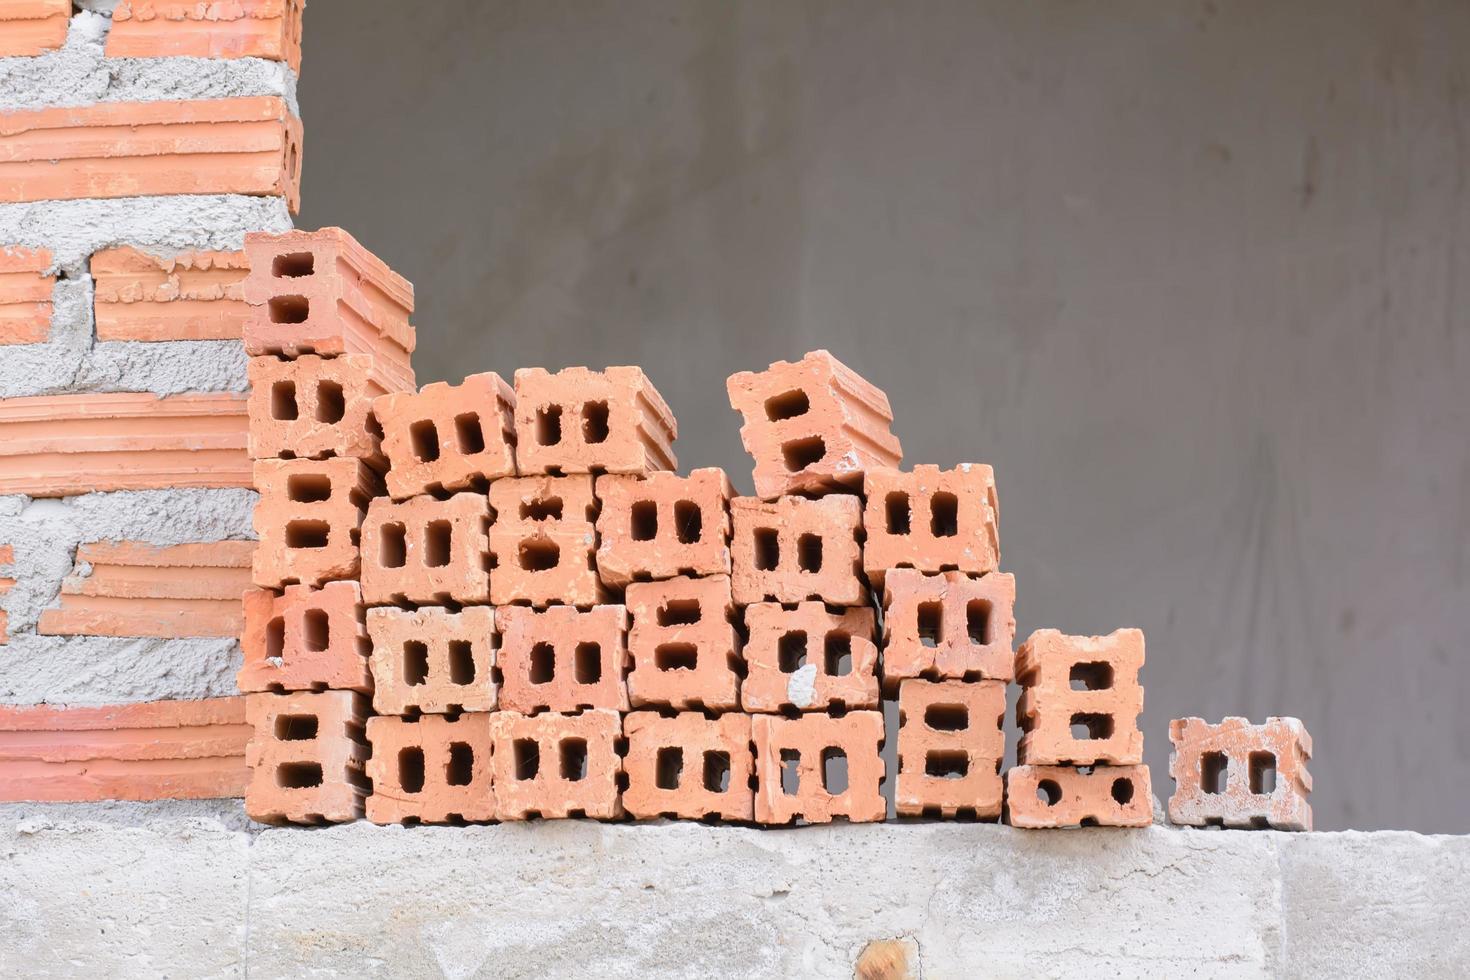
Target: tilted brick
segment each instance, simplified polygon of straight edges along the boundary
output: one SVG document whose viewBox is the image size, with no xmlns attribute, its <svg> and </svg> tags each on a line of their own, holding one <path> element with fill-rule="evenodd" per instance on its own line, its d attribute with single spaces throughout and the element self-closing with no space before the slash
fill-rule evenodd
<svg viewBox="0 0 1470 980">
<path fill-rule="evenodd" d="M 668 471 L 641 476 L 610 474 L 597 477 L 596 492 L 601 508 L 597 521 L 598 538 L 597 565 L 599 578 L 611 589 L 624 589 L 630 582 L 670 578 L 678 575 L 701 576 L 730 574 L 730 523 L 728 503 L 734 493 L 723 469 L 703 468 L 682 477 Z"/>
<path fill-rule="evenodd" d="M 609 473 L 644 473 L 678 468 L 672 445 L 677 433 L 676 421 L 662 397 L 639 367 L 610 367 L 600 373 L 580 366 L 553 373 L 541 368 L 524 368 L 515 372 L 517 463 L 522 474 Z"/>
</svg>

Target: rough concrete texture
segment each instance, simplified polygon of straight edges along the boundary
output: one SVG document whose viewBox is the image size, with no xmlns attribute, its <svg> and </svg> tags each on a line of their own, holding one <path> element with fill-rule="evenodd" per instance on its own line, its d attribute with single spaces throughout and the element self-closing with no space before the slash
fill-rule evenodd
<svg viewBox="0 0 1470 980">
<path fill-rule="evenodd" d="M 1462 893 L 1470 882 L 1470 839 L 1392 833 L 1299 835 L 1165 830 L 1026 832 L 995 825 L 918 824 L 766 831 L 681 824 L 609 825 L 580 821 L 460 828 L 345 827 L 251 833 L 194 811 L 171 821 L 154 813 L 17 806 L 0 811 L 0 972 L 32 976 L 133 975 L 496 977 L 576 975 L 645 977 L 651 975 L 848 977 L 870 940 L 911 939 L 923 976 L 1454 976 L 1470 961 L 1470 940 L 1459 926 Z"/>
<path fill-rule="evenodd" d="M 111 22 L 110 17 L 84 10 L 72 18 L 66 43 L 61 49 L 35 57 L 0 58 L 0 111 L 82 105 L 100 102 L 150 101 L 266 95 L 281 95 L 299 118 L 295 74 L 283 63 L 256 58 L 220 59 L 174 57 L 164 58 L 104 58 L 104 45 Z"/>
</svg>

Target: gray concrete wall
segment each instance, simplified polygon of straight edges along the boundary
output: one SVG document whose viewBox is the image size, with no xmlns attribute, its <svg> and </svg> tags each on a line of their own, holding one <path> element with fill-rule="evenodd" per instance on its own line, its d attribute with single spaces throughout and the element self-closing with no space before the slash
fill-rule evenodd
<svg viewBox="0 0 1470 980">
<path fill-rule="evenodd" d="M 1149 633 L 1147 756 L 1166 792 L 1167 721 L 1179 715 L 1300 715 L 1315 736 L 1319 826 L 1466 831 L 1470 823 L 1470 335 L 1470 160 L 1470 7 L 1455 1 L 1155 3 L 596 2 L 471 3 L 312 0 L 301 97 L 307 134 L 303 227 L 342 223 L 417 284 L 423 379 L 531 365 L 643 363 L 680 417 L 683 465 L 723 465 L 748 490 L 749 471 L 721 385 L 726 374 L 825 345 L 889 392 L 909 462 L 988 461 L 999 473 L 1004 566 L 1018 575 L 1020 626 L 1096 633 L 1135 624 Z"/>
</svg>

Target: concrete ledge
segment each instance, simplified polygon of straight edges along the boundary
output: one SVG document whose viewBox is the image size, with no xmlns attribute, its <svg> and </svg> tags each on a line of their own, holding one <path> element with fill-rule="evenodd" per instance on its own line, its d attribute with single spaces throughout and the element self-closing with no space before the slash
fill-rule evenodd
<svg viewBox="0 0 1470 980">
<path fill-rule="evenodd" d="M 683 824 L 605 825 L 581 821 L 464 828 L 379 828 L 363 824 L 324 830 L 250 830 L 228 817 L 236 803 L 223 808 L 11 806 L 0 811 L 0 973 L 34 976 L 163 975 L 511 977 L 552 975 L 847 976 L 868 941 L 904 937 L 928 976 L 1447 976 L 1464 974 L 1470 950 L 1461 922 L 1470 873 L 1470 839 L 1396 833 L 1295 835 L 1171 830 L 1027 832 L 991 825 L 916 824 L 764 831 Z"/>
</svg>

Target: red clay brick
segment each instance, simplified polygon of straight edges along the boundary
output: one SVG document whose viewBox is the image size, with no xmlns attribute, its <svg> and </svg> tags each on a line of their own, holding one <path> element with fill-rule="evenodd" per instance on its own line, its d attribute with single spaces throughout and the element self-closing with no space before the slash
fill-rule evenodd
<svg viewBox="0 0 1470 980">
<path fill-rule="evenodd" d="M 813 599 L 839 606 L 863 605 L 868 597 L 861 571 L 861 499 L 855 496 L 834 495 L 818 499 L 783 497 L 771 502 L 740 496 L 731 501 L 732 533 L 732 589 L 736 603 L 744 605 L 765 601 L 792 603 Z"/>
<path fill-rule="evenodd" d="M 629 749 L 624 763 L 628 785 L 623 794 L 623 805 L 631 816 L 639 820 L 663 817 L 698 819 L 715 817 L 735 821 L 754 820 L 753 764 L 750 717 L 736 712 L 709 719 L 700 712 L 683 712 L 669 718 L 648 710 L 626 714 L 623 723 Z"/>
<path fill-rule="evenodd" d="M 336 580 L 316 589 L 300 585 L 288 586 L 280 596 L 270 590 L 248 590 L 244 596 L 243 665 L 237 676 L 237 685 L 244 692 L 316 691 L 331 688 L 372 693 L 373 687 L 367 659 L 371 649 L 365 626 L 364 611 L 358 582 Z"/>
<path fill-rule="evenodd" d="M 778 361 L 762 372 L 740 372 L 728 378 L 727 389 L 732 407 L 744 417 L 740 438 L 755 462 L 754 479 L 756 495 L 767 500 L 786 493 L 861 488 L 865 469 L 876 466 L 896 467 L 901 459 L 901 445 L 891 432 L 892 414 L 886 395 L 822 349 L 793 362 Z"/>
<path fill-rule="evenodd" d="M 46 272 L 53 262 L 49 250 L 4 246 L 0 251 L 0 346 L 43 343 L 49 338 L 52 312 L 52 295 L 57 276 Z M 5 22 L 0 19 L 0 31 Z"/>
<path fill-rule="evenodd" d="M 585 817 L 609 820 L 624 815 L 618 784 L 623 765 L 617 751 L 622 732 L 620 715 L 615 711 L 592 710 L 573 715 L 543 713 L 532 717 L 502 710 L 491 716 L 493 781 L 497 820 L 524 820 L 534 816 L 552 818 Z"/>
<path fill-rule="evenodd" d="M 5 544 L 0 546 L 0 570 L 8 569 L 14 562 L 13 545 Z M 0 645 L 8 644 L 8 613 L 0 608 Z M 16 580 L 9 576 L 0 576 L 0 598 L 4 597 L 16 584 Z"/>
<path fill-rule="evenodd" d="M 341 229 L 328 226 L 315 232 L 252 233 L 245 236 L 245 251 L 251 268 L 242 290 L 252 309 L 243 334 L 246 354 L 293 357 L 308 354 L 335 356 L 352 353 L 370 355 L 383 391 L 407 391 L 415 389 L 411 355 L 415 345 L 415 332 L 409 320 L 414 304 L 413 286 Z"/>
<path fill-rule="evenodd" d="M 380 431 L 372 412 L 374 399 L 383 392 L 370 373 L 371 359 L 362 355 L 349 355 L 327 359 L 307 354 L 292 361 L 265 356 L 250 358 L 248 369 L 250 385 L 250 452 L 253 459 L 288 458 L 317 459 L 341 456 L 364 460 L 379 472 L 387 467 L 380 446 Z"/>
<path fill-rule="evenodd" d="M 1171 754 L 1170 773 L 1177 786 L 1168 803 L 1168 820 L 1177 825 L 1311 831 L 1312 813 L 1308 800 L 1313 781 L 1306 767 L 1312 753 L 1312 740 L 1300 719 L 1274 716 L 1258 726 L 1241 717 L 1228 717 L 1216 726 L 1196 717 L 1170 721 Z"/>
<path fill-rule="evenodd" d="M 452 719 L 441 715 L 426 715 L 419 718 L 375 717 L 367 719 L 366 732 L 373 751 L 366 768 L 374 789 L 366 801 L 366 817 L 374 823 L 457 823 L 463 821 L 488 821 L 494 817 L 489 713 L 467 713 Z"/>
<path fill-rule="evenodd" d="M 457 712 L 485 712 L 497 709 L 498 689 L 494 674 L 497 649 L 497 616 L 489 606 L 469 606 L 456 613 L 437 607 L 407 610 L 389 607 L 371 608 L 366 612 L 366 627 L 371 640 L 371 668 L 375 684 L 373 705 L 379 714 L 403 715 Z"/>
<path fill-rule="evenodd" d="M 1007 822 L 1016 828 L 1043 829 L 1085 826 L 1123 827 L 1144 827 L 1152 824 L 1152 800 L 1149 770 L 1146 765 L 1078 769 L 1066 766 L 1018 765 L 1007 772 Z"/>
<path fill-rule="evenodd" d="M 1136 629 L 1120 629 L 1104 637 L 1067 636 L 1051 628 L 1035 631 L 1019 650 L 1016 660 L 1017 679 L 1023 689 L 1017 707 L 1017 720 L 1023 732 L 1018 748 L 1018 760 L 1023 764 L 1050 766 L 1134 765 L 1142 762 L 1143 737 L 1136 723 L 1143 710 L 1144 694 L 1137 678 L 1145 659 L 1144 633 Z"/>
<path fill-rule="evenodd" d="M 865 475 L 864 568 L 874 589 L 881 589 L 887 569 L 912 568 L 924 572 L 959 571 L 978 575 L 995 571 L 999 563 L 998 504 L 992 467 L 965 463 L 945 472 L 933 465 L 917 465 L 910 474 L 886 467 L 869 469 Z"/>
<path fill-rule="evenodd" d="M 926 574 L 910 569 L 893 569 L 886 578 L 884 592 L 884 683 L 891 691 L 903 678 L 1011 680 L 1014 674 L 1014 617 L 1015 579 L 1010 573 L 994 572 L 977 578 L 960 572 Z"/>
<path fill-rule="evenodd" d="M 754 810 L 756 822 L 769 825 L 787 824 L 799 818 L 809 823 L 827 823 L 839 816 L 853 822 L 881 822 L 886 816 L 886 804 L 879 790 L 885 766 L 879 753 L 885 736 L 881 712 L 855 711 L 839 718 L 823 714 L 806 714 L 796 719 L 763 713 L 751 717 L 757 779 Z"/>
<path fill-rule="evenodd" d="M 540 368 L 524 368 L 515 372 L 517 457 L 521 474 L 603 473 L 644 473 L 678 468 L 672 445 L 677 433 L 676 422 L 666 403 L 639 367 L 610 367 L 600 373 L 581 366 L 552 373 Z"/>
<path fill-rule="evenodd" d="M 360 531 L 370 500 L 382 491 L 379 479 L 362 461 L 348 458 L 320 460 L 258 460 L 255 464 L 255 483 L 260 496 L 253 518 L 259 544 L 254 556 L 253 584 L 267 588 L 281 588 L 288 584 L 320 585 L 329 580 L 358 578 L 361 568 L 359 551 Z"/>
<path fill-rule="evenodd" d="M 131 341 L 240 340 L 249 309 L 243 297 L 243 283 L 248 267 L 244 251 L 192 251 L 166 257 L 152 255 L 128 246 L 95 252 L 90 259 L 90 272 L 95 281 L 96 336 L 99 341 Z"/>
<path fill-rule="evenodd" d="M 329 691 L 317 693 L 246 694 L 247 717 L 255 732 L 245 750 L 251 776 L 245 799 L 246 814 L 263 823 L 332 823 L 353 821 L 363 815 L 363 799 L 369 788 L 363 767 L 370 751 L 365 739 L 364 723 L 369 711 L 366 696 L 350 691 Z"/>
<path fill-rule="evenodd" d="M 734 492 L 723 470 L 705 467 L 683 477 L 665 471 L 646 476 L 608 475 L 597 477 L 596 492 L 602 509 L 597 521 L 599 544 L 597 555 L 598 574 L 603 583 L 613 589 L 624 589 L 630 582 L 670 578 L 676 576 L 728 575 L 731 569 L 729 548 L 730 530 L 728 503 Z"/>
<path fill-rule="evenodd" d="M 606 602 L 608 595 L 597 576 L 595 564 L 596 532 L 596 506 L 591 475 L 580 474 L 566 477 L 527 477 L 498 480 L 490 485 L 489 502 L 495 518 L 489 536 L 494 571 L 490 592 L 495 605 L 528 604 L 540 607 L 555 603 L 588 607 Z"/>
<path fill-rule="evenodd" d="M 120 0 L 113 11 L 105 49 L 106 57 L 162 57 L 231 58 L 254 57 L 285 62 L 299 74 L 301 67 L 302 15 L 305 0 L 136 0 Z"/>
<path fill-rule="evenodd" d="M 72 12 L 71 0 L 8 0 L 0 8 L 0 57 L 33 56 L 61 48 L 65 42 Z"/>
<path fill-rule="evenodd" d="M 1006 684 L 997 680 L 973 681 L 909 679 L 899 688 L 898 775 L 895 789 L 898 814 L 953 817 L 968 814 L 980 819 L 995 819 L 1001 815 L 1003 786 L 1000 769 L 1006 749 L 1003 725 L 1006 708 Z"/>
<path fill-rule="evenodd" d="M 744 609 L 747 638 L 744 652 L 748 673 L 741 685 L 741 705 L 746 712 L 825 711 L 833 707 L 878 709 L 879 703 L 874 610 L 865 607 L 830 610 L 822 603 L 808 601 L 788 610 L 777 603 L 756 603 Z"/>
<path fill-rule="evenodd" d="M 388 494 L 399 500 L 420 494 L 484 489 L 490 481 L 516 475 L 513 390 L 495 372 L 469 375 L 459 386 L 436 382 L 419 390 L 388 394 L 377 399 L 372 408 L 383 430 L 383 450 L 392 466 L 387 475 Z"/>
<path fill-rule="evenodd" d="M 625 599 L 632 623 L 628 644 L 632 667 L 627 676 L 628 695 L 634 707 L 653 706 L 716 711 L 738 710 L 741 663 L 740 639 L 734 625 L 735 611 L 731 600 L 729 579 L 723 575 L 700 579 L 680 577 L 666 581 L 630 584 Z"/>
<path fill-rule="evenodd" d="M 629 711 L 626 683 L 628 613 L 622 605 L 601 605 L 585 611 L 564 605 L 538 611 L 526 606 L 502 606 L 496 611 L 502 639 L 498 662 L 501 677 L 500 708 L 529 715 L 542 710 L 566 714 L 589 708 Z"/>
<path fill-rule="evenodd" d="M 362 587 L 365 601 L 371 605 L 396 603 L 483 604 L 490 600 L 491 576 L 489 570 L 487 535 L 489 508 L 484 495 L 462 492 L 444 500 L 423 496 L 396 503 L 385 496 L 372 501 L 363 525 Z"/>
</svg>

